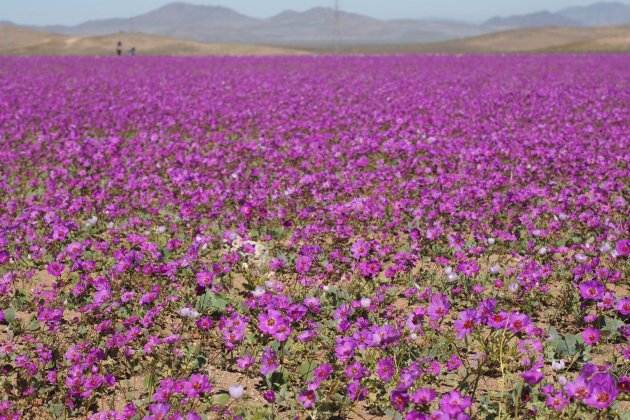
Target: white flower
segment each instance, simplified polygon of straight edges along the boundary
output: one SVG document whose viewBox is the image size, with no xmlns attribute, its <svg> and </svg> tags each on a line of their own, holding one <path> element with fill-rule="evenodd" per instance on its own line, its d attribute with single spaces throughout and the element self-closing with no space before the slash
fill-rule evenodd
<svg viewBox="0 0 630 420">
<path fill-rule="evenodd" d="M 490 236 L 487 240 L 487 242 L 490 246 L 491 245 L 495 244 L 495 238 L 491 237 Z"/>
<path fill-rule="evenodd" d="M 230 396 L 235 399 L 239 399 L 243 397 L 244 393 L 244 387 L 241 385 L 236 384 L 238 385 L 232 385 L 230 386 L 228 391 Z"/>
<path fill-rule="evenodd" d="M 261 286 L 257 286 L 253 292 L 252 293 L 253 296 L 255 297 L 259 297 L 265 294 L 265 289 Z"/>
<path fill-rule="evenodd" d="M 512 283 L 508 286 L 508 290 L 513 293 L 515 293 L 519 290 L 519 286 L 520 287 L 518 283 Z"/>
<path fill-rule="evenodd" d="M 85 226 L 89 228 L 90 227 L 94 226 L 97 222 L 98 221 L 98 217 L 96 216 L 92 216 L 92 217 L 88 219 L 85 223 Z"/>
<path fill-rule="evenodd" d="M 181 308 L 178 312 L 182 317 L 194 319 L 195 318 L 197 318 L 201 315 L 197 311 L 193 309 L 188 307 L 183 307 L 185 308 Z"/>
<path fill-rule="evenodd" d="M 371 304 L 371 299 L 369 298 L 362 298 L 360 301 L 361 307 L 364 308 L 369 308 L 369 307 Z"/>
<path fill-rule="evenodd" d="M 457 274 L 452 272 L 447 275 L 448 282 L 455 282 L 458 278 Z"/>
<path fill-rule="evenodd" d="M 574 256 L 575 260 L 579 262 L 584 262 L 588 260 L 588 257 L 585 255 L 581 253 L 579 253 Z"/>
<path fill-rule="evenodd" d="M 607 253 L 611 251 L 612 249 L 612 248 L 610 244 L 611 243 L 605 242 L 601 245 L 600 250 L 603 253 Z"/>
<path fill-rule="evenodd" d="M 538 250 L 538 254 L 541 255 L 545 255 L 547 253 L 547 249 L 546 247 L 542 247 Z"/>
<path fill-rule="evenodd" d="M 166 232 L 166 227 L 164 226 L 158 226 L 157 228 L 156 226 L 156 231 L 158 234 L 162 234 Z"/>
<path fill-rule="evenodd" d="M 565 367 L 565 361 L 562 359 L 558 360 L 553 360 L 552 363 L 552 369 L 556 371 L 563 370 Z"/>
<path fill-rule="evenodd" d="M 500 273 L 501 269 L 501 267 L 500 266 L 495 264 L 496 265 L 491 266 L 489 270 L 491 274 L 496 274 Z"/>
</svg>

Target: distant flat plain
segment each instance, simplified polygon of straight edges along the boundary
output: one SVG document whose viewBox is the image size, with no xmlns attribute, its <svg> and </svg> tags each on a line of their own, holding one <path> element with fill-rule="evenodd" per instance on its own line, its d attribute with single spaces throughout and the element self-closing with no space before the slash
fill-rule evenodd
<svg viewBox="0 0 630 420">
<path fill-rule="evenodd" d="M 583 28 L 539 28 L 510 30 L 466 38 L 441 42 L 397 45 L 343 45 L 339 46 L 325 45 L 302 46 L 293 48 L 251 44 L 211 44 L 173 38 L 135 33 L 122 33 L 100 36 L 69 36 L 47 33 L 11 25 L 0 25 L 0 55 L 113 55 L 117 41 L 123 42 L 123 48 L 135 47 L 139 55 L 291 55 L 339 52 L 344 53 L 411 53 L 415 52 L 438 53 L 508 53 L 531 52 L 630 52 L 630 26 Z"/>
</svg>

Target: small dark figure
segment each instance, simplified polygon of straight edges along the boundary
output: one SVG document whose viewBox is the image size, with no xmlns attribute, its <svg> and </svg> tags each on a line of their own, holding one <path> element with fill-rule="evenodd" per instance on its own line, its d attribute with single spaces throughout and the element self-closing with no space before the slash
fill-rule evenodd
<svg viewBox="0 0 630 420">
<path fill-rule="evenodd" d="M 133 47 L 129 50 L 129 56 L 135 56 L 136 54 L 136 49 L 137 48 Z"/>
<path fill-rule="evenodd" d="M 122 42 L 120 41 L 118 41 L 117 45 L 116 52 L 118 56 L 121 56 L 123 51 L 122 46 Z"/>
</svg>

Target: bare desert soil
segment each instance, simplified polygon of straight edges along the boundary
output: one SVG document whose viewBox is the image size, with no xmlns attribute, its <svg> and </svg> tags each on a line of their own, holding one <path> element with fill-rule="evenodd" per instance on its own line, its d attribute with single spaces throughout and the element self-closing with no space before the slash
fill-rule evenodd
<svg viewBox="0 0 630 420">
<path fill-rule="evenodd" d="M 150 35 L 135 33 L 129 33 L 89 37 L 71 37 L 34 31 L 14 26 L 0 25 L 0 55 L 113 55 L 118 41 L 122 41 L 124 49 L 135 47 L 139 55 L 281 55 L 304 54 L 304 52 L 296 49 L 284 48 L 259 45 L 237 44 L 209 44 Z"/>
<path fill-rule="evenodd" d="M 135 46 L 139 55 L 288 55 L 314 53 L 392 53 L 411 52 L 458 53 L 508 53 L 531 52 L 623 52 L 630 51 L 630 26 L 587 28 L 544 28 L 509 30 L 468 38 L 435 43 L 399 45 L 371 45 L 336 47 L 313 47 L 306 49 L 302 47 L 281 47 L 247 44 L 210 44 L 165 37 L 134 33 L 125 33 L 102 36 L 84 37 L 73 37 L 40 32 L 20 27 L 8 25 L 0 25 L 0 55 L 113 55 L 117 41 L 122 41 L 125 49 Z"/>
</svg>

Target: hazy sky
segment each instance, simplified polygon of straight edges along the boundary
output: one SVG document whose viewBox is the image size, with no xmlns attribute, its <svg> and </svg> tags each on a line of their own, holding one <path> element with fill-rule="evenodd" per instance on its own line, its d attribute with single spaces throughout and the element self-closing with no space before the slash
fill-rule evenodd
<svg viewBox="0 0 630 420">
<path fill-rule="evenodd" d="M 544 9 L 554 11 L 568 6 L 590 4 L 598 0 L 409 0 L 340 0 L 342 9 L 382 18 L 409 18 L 438 17 L 465 20 L 479 21 L 493 16 L 532 12 Z M 168 0 L 0 0 L 0 20 L 10 20 L 18 23 L 41 24 L 74 24 L 90 19 L 98 19 L 112 17 L 127 17 L 143 13 L 168 3 Z M 190 3 L 226 6 L 252 16 L 267 17 L 286 9 L 303 10 L 317 6 L 332 6 L 335 0 L 192 0 Z"/>
</svg>

